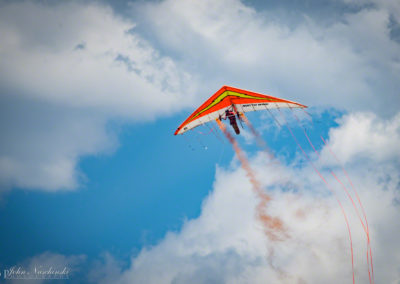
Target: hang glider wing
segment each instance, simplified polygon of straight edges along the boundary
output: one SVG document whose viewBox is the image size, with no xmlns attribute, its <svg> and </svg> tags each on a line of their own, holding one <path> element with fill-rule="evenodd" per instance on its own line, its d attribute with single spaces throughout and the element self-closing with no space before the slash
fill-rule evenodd
<svg viewBox="0 0 400 284">
<path fill-rule="evenodd" d="M 226 86 L 224 86 L 219 90 L 205 102 L 186 119 L 177 129 L 174 134 L 177 135 L 185 132 L 198 126 L 216 119 L 223 115 L 228 108 L 234 107 L 236 112 L 245 112 L 263 110 L 275 108 L 304 108 L 308 107 L 298 103 L 274 97 L 248 91 Z"/>
</svg>

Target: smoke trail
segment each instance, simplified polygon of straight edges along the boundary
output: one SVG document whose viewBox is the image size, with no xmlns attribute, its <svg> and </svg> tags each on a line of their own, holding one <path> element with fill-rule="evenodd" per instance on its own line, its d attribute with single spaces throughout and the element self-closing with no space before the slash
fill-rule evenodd
<svg viewBox="0 0 400 284">
<path fill-rule="evenodd" d="M 256 141 L 259 147 L 263 149 L 268 155 L 269 158 L 272 159 L 274 158 L 268 146 L 264 140 L 262 139 L 260 135 L 253 126 L 244 114 L 245 113 L 241 113 L 240 116 L 243 120 L 247 126 L 250 130 L 253 135 L 256 139 Z"/>
<path fill-rule="evenodd" d="M 281 240 L 287 236 L 283 223 L 279 218 L 270 216 L 266 213 L 266 209 L 267 205 L 272 198 L 264 192 L 260 184 L 256 178 L 254 173 L 244 153 L 240 148 L 237 142 L 221 121 L 217 119 L 217 123 L 221 130 L 225 135 L 228 140 L 232 145 L 237 156 L 251 183 L 254 191 L 259 199 L 260 200 L 256 208 L 257 216 L 261 222 L 265 233 L 269 238 L 270 240 L 277 241 Z"/>
</svg>

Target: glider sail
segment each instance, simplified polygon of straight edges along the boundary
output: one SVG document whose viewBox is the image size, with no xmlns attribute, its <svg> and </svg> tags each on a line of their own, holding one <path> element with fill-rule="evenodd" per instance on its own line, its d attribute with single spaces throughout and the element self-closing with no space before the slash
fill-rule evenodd
<svg viewBox="0 0 400 284">
<path fill-rule="evenodd" d="M 174 134 L 176 135 L 181 134 L 200 125 L 217 119 L 224 114 L 226 110 L 233 107 L 235 112 L 241 113 L 276 108 L 306 108 L 307 106 L 294 102 L 245 90 L 235 88 L 228 86 L 224 86 L 219 90 L 205 102 L 186 119 L 177 129 Z"/>
</svg>

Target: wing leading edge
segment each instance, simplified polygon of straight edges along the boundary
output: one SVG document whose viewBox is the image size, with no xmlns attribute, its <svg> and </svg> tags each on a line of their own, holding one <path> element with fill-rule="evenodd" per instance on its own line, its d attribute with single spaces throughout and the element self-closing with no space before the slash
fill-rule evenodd
<svg viewBox="0 0 400 284">
<path fill-rule="evenodd" d="M 294 102 L 245 90 L 235 88 L 228 86 L 223 86 L 188 117 L 177 129 L 174 134 L 175 135 L 181 134 L 200 125 L 216 119 L 221 115 L 223 115 L 227 109 L 234 105 L 238 112 L 245 112 L 270 109 L 275 108 L 285 108 L 289 107 L 294 108 L 306 108 L 307 106 Z"/>
</svg>

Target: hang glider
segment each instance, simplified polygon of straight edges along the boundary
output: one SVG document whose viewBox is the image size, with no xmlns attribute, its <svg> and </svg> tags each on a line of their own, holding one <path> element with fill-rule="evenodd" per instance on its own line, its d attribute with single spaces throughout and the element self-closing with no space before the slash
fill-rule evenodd
<svg viewBox="0 0 400 284">
<path fill-rule="evenodd" d="M 225 120 L 228 116 L 227 113 L 231 111 L 240 118 L 240 114 L 246 112 L 264 110 L 275 108 L 307 108 L 307 106 L 294 102 L 282 99 L 232 87 L 228 86 L 224 86 L 214 94 L 189 116 L 177 129 L 174 134 L 175 135 L 181 134 L 198 126 L 211 121 L 225 117 Z M 232 123 L 231 124 L 234 128 L 236 133 L 239 134 Z"/>
</svg>

